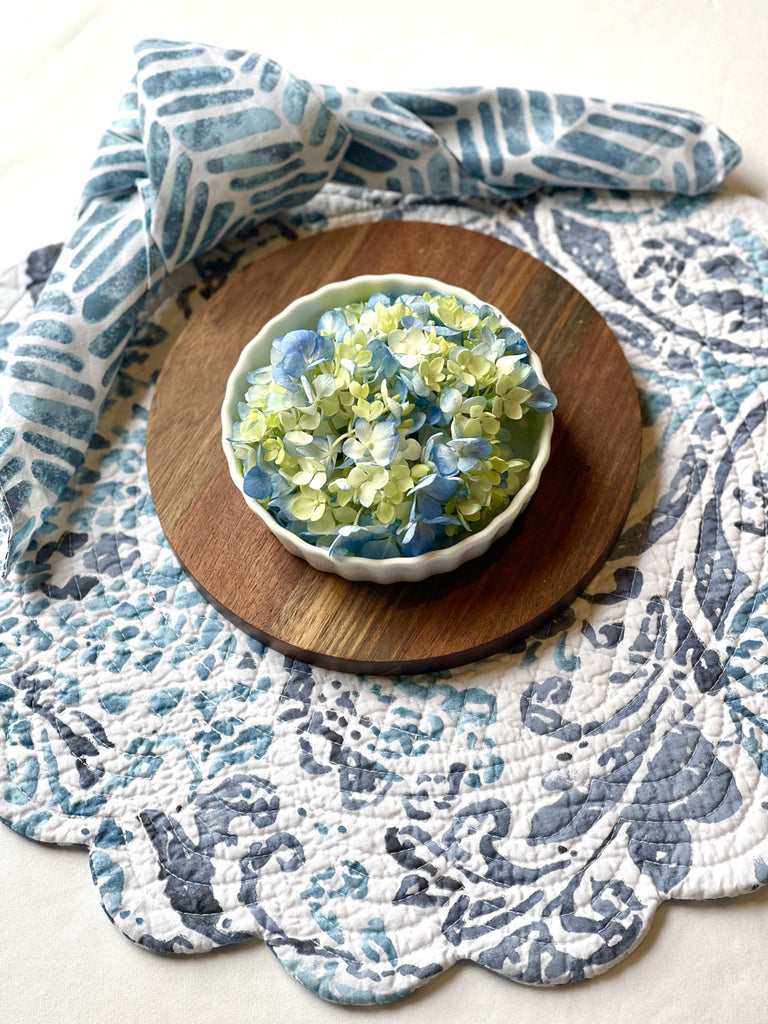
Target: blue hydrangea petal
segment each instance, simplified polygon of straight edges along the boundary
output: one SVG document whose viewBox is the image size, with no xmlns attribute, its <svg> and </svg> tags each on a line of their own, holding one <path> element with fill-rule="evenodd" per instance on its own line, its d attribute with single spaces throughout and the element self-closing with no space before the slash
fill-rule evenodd
<svg viewBox="0 0 768 1024">
<path fill-rule="evenodd" d="M 408 330 L 412 327 L 416 327 L 420 330 L 424 330 L 424 321 L 415 316 L 406 315 L 401 318 L 401 325 L 404 330 Z"/>
<path fill-rule="evenodd" d="M 243 482 L 243 489 L 245 494 L 257 501 L 264 501 L 271 497 L 272 493 L 272 480 L 273 474 L 265 471 L 259 466 L 255 465 L 245 474 Z"/>
<path fill-rule="evenodd" d="M 528 354 L 529 348 L 527 341 L 522 335 L 520 331 L 510 328 L 502 328 L 498 335 L 505 341 L 505 354 L 509 355 L 514 354 Z"/>
<path fill-rule="evenodd" d="M 317 332 L 325 332 L 331 335 L 336 336 L 337 340 L 341 342 L 346 334 L 348 329 L 347 321 L 341 309 L 337 308 L 323 313 L 319 319 L 317 325 Z"/>
<path fill-rule="evenodd" d="M 401 551 L 395 539 L 391 535 L 380 539 L 370 540 L 362 546 L 360 553 L 362 557 L 380 560 L 400 556 Z"/>
<path fill-rule="evenodd" d="M 310 330 L 297 330 L 290 332 L 281 338 L 275 340 L 272 345 L 272 358 L 275 368 L 280 367 L 281 372 L 297 379 L 312 366 L 325 360 L 332 359 L 334 354 L 334 343 L 332 338 Z"/>
<path fill-rule="evenodd" d="M 443 476 L 450 476 L 456 473 L 458 466 L 458 457 L 455 451 L 446 444 L 439 444 L 434 447 L 432 455 L 432 460 L 438 472 Z"/>
<path fill-rule="evenodd" d="M 453 496 L 457 490 L 459 481 L 455 478 L 443 477 L 435 473 L 425 477 L 414 486 L 409 493 L 414 493 L 423 492 L 428 495 L 443 503 Z"/>
<path fill-rule="evenodd" d="M 553 412 L 557 405 L 557 398 L 551 390 L 540 384 L 533 389 L 532 393 L 525 404 L 533 410 L 545 413 Z"/>
<path fill-rule="evenodd" d="M 487 458 L 492 454 L 493 448 L 491 442 L 486 438 L 480 437 L 455 439 L 448 442 L 448 446 L 454 450 L 459 457 L 479 460 Z"/>
<path fill-rule="evenodd" d="M 409 523 L 401 539 L 403 554 L 409 557 L 414 557 L 425 553 L 434 547 L 435 530 L 421 518 Z"/>
<path fill-rule="evenodd" d="M 405 294 L 398 297 L 398 301 L 402 302 L 419 318 L 425 323 L 430 319 L 431 315 L 428 302 L 424 299 L 422 295 L 409 295 Z"/>
<path fill-rule="evenodd" d="M 445 386 L 442 391 L 439 398 L 439 404 L 440 408 L 443 413 L 452 417 L 460 409 L 463 399 L 461 393 L 456 389 L 450 386 Z"/>
<path fill-rule="evenodd" d="M 448 340 L 460 344 L 463 339 L 463 335 L 460 330 L 446 326 L 438 322 L 434 327 L 435 333 L 446 338 Z"/>
<path fill-rule="evenodd" d="M 368 522 L 361 522 L 356 525 L 347 525 L 339 527 L 337 534 L 329 548 L 330 554 L 360 556 L 362 547 L 368 542 L 374 539 L 380 540 L 389 535 L 388 529 L 380 525 L 374 525 L 370 523 L 370 516 L 367 516 Z"/>
<path fill-rule="evenodd" d="M 371 362 L 367 368 L 366 379 L 370 382 L 379 382 L 384 379 L 388 381 L 396 375 L 400 369 L 400 363 L 390 349 L 382 340 L 377 338 L 370 342 L 367 347 L 372 354 Z"/>
<path fill-rule="evenodd" d="M 269 501 L 269 507 L 270 511 L 280 523 L 288 528 L 295 522 L 295 518 L 291 512 L 291 506 L 296 494 L 295 489 L 291 487 L 286 493 L 275 494 Z"/>
</svg>

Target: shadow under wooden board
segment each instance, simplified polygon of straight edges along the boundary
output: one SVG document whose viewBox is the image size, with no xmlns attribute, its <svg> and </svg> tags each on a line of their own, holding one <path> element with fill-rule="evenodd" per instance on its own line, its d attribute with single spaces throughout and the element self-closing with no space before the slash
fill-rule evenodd
<svg viewBox="0 0 768 1024">
<path fill-rule="evenodd" d="M 639 405 L 629 366 L 605 321 L 567 281 L 536 259 L 495 239 L 460 228 L 427 223 L 385 221 L 325 233 L 283 248 L 233 276 L 180 335 L 160 374 L 148 421 L 147 458 L 151 491 L 162 527 L 179 560 L 208 599 L 243 630 L 292 657 L 338 670 L 371 674 L 412 674 L 454 667 L 499 651 L 538 628 L 574 598 L 608 556 L 628 513 L 639 464 L 641 432 Z M 243 347 L 267 321 L 296 298 L 327 283 L 361 274 L 393 272 L 423 275 L 466 288 L 503 311 L 528 337 L 558 398 L 551 456 L 537 491 L 522 520 L 485 554 L 454 572 L 420 582 L 383 585 L 350 581 L 319 572 L 286 551 L 248 508 L 229 475 L 221 445 L 220 410 L 228 377 Z"/>
</svg>

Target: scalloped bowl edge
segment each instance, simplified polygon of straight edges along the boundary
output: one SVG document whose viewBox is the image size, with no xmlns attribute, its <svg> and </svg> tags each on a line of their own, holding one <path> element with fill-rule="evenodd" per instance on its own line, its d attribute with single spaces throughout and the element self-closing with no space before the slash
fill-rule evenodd
<svg viewBox="0 0 768 1024">
<path fill-rule="evenodd" d="M 417 582 L 434 575 L 446 573 L 485 553 L 491 545 L 508 531 L 530 502 L 550 455 L 554 418 L 552 414 L 536 413 L 541 425 L 527 479 L 508 506 L 481 530 L 447 547 L 416 556 L 383 559 L 330 555 L 326 550 L 304 541 L 279 524 L 260 504 L 244 493 L 241 463 L 234 456 L 229 439 L 238 416 L 237 407 L 247 388 L 247 373 L 268 363 L 272 340 L 292 330 L 313 327 L 324 310 L 368 298 L 374 292 L 401 294 L 434 291 L 457 296 L 462 302 L 491 305 L 468 291 L 433 278 L 392 273 L 380 275 L 364 275 L 326 285 L 295 300 L 269 321 L 244 347 L 228 380 L 221 412 L 222 444 L 231 477 L 248 506 L 289 552 L 303 559 L 317 570 L 334 573 L 352 581 L 365 581 L 385 584 L 404 581 Z M 543 385 L 548 386 L 539 358 L 534 351 L 530 351 L 530 362 Z M 496 307 L 504 326 L 520 330 Z"/>
</svg>

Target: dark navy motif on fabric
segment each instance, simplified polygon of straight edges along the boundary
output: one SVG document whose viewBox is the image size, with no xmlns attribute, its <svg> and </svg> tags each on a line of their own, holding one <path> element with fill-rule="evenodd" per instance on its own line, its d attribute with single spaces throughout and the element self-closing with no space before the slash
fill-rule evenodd
<svg viewBox="0 0 768 1024">
<path fill-rule="evenodd" d="M 0 520 L 16 560 L 0 596 L 0 818 L 26 837 L 89 846 L 91 874 L 104 909 L 122 933 L 151 951 L 194 952 L 259 936 L 302 984 L 324 998 L 352 1004 L 398 999 L 462 958 L 531 984 L 571 983 L 606 970 L 638 944 L 661 900 L 741 893 L 767 882 L 768 720 L 765 711 L 768 583 L 768 386 L 765 302 L 768 220 L 762 208 L 736 197 L 678 196 L 721 176 L 738 156 L 712 125 L 684 112 L 511 89 L 376 93 L 307 84 L 260 55 L 155 40 L 137 48 L 137 78 L 103 139 L 84 193 L 80 223 L 55 269 L 45 252 L 21 270 L 17 320 L 0 329 L 0 476 L 10 521 Z M 574 283 L 608 320 L 630 362 L 641 400 L 644 454 L 625 530 L 596 578 L 557 618 L 494 659 L 438 675 L 387 679 L 342 675 L 290 660 L 237 630 L 192 585 L 160 530 L 146 479 L 145 441 L 154 381 L 179 331 L 231 274 L 264 253 L 316 231 L 383 218 L 439 221 L 489 233 L 544 260 Z M 638 190 L 600 191 L 599 182 Z"/>
</svg>

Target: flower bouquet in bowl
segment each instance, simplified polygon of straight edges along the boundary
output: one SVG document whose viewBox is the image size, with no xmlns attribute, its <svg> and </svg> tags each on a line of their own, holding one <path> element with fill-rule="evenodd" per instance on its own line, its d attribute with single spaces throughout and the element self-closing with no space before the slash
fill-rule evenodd
<svg viewBox="0 0 768 1024">
<path fill-rule="evenodd" d="M 548 457 L 555 399 L 525 338 L 498 310 L 462 289 L 427 278 L 387 275 L 334 283 L 296 301 L 273 320 L 246 346 L 231 376 L 222 410 L 223 444 L 231 474 L 252 509 L 287 548 L 317 568 L 350 578 L 387 582 L 422 579 L 437 572 L 447 572 L 483 552 L 508 529 L 530 499 Z"/>
</svg>

